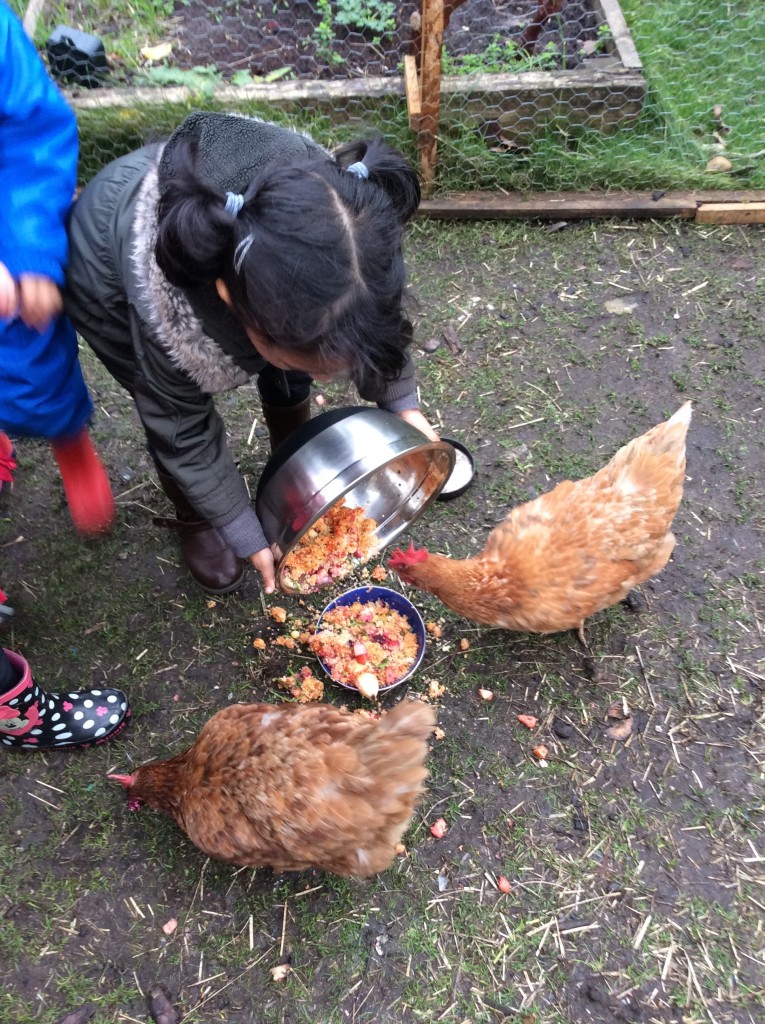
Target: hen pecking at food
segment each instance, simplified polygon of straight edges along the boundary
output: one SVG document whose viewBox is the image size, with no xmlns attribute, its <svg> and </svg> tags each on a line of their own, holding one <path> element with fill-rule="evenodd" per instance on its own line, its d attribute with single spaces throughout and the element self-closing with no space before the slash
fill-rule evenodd
<svg viewBox="0 0 765 1024">
<path fill-rule="evenodd" d="M 243 866 L 271 866 L 275 871 L 300 870 L 315 867 L 340 875 L 364 877 L 386 869 L 394 858 L 396 845 L 407 826 L 428 771 L 424 767 L 428 737 L 435 725 L 434 709 L 421 702 L 401 703 L 376 721 L 327 705 L 233 705 L 219 712 L 208 721 L 191 747 L 174 757 L 144 765 L 129 776 L 109 775 L 125 786 L 130 806 L 136 808 L 143 802 L 169 815 L 198 847 L 212 858 Z"/>
<path fill-rule="evenodd" d="M 584 619 L 624 599 L 633 587 L 658 573 L 666 564 L 676 543 L 670 528 L 682 497 L 685 467 L 685 440 L 692 413 L 689 401 L 669 419 L 622 447 L 605 467 L 591 477 L 576 482 L 565 481 L 538 498 L 512 510 L 490 534 L 483 551 L 472 559 L 456 560 L 421 549 L 397 550 L 387 564 L 407 582 L 436 595 L 451 610 L 480 623 L 526 632 L 551 633 L 577 627 L 582 634 Z"/>
</svg>

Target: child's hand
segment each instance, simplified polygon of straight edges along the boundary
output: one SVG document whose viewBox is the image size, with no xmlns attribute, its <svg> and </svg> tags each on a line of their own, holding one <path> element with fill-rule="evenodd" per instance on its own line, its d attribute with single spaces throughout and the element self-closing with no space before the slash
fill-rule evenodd
<svg viewBox="0 0 765 1024">
<path fill-rule="evenodd" d="M 418 409 L 402 410 L 398 415 L 412 426 L 419 430 L 432 441 L 439 441 L 439 436 L 430 425 L 424 415 Z"/>
<path fill-rule="evenodd" d="M 19 301 L 19 297 L 17 289 L 16 283 L 12 277 L 4 264 L 0 263 L 0 319 L 8 319 L 16 316 Z"/>
<path fill-rule="evenodd" d="M 275 591 L 275 567 L 273 555 L 269 548 L 264 548 L 249 557 L 250 562 L 261 575 L 263 579 L 264 592 L 269 595 Z"/>
<path fill-rule="evenodd" d="M 18 315 L 27 326 L 40 332 L 44 331 L 52 320 L 63 311 L 63 302 L 59 288 L 53 281 L 44 276 L 32 274 L 22 274 L 19 279 L 18 287 L 19 295 L 19 308 Z"/>
</svg>

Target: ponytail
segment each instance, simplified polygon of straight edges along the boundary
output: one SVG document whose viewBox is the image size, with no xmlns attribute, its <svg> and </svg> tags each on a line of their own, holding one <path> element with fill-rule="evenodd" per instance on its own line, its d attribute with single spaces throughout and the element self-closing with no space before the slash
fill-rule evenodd
<svg viewBox="0 0 765 1024">
<path fill-rule="evenodd" d="M 157 239 L 155 245 L 155 257 L 160 268 L 171 284 L 185 288 L 197 287 L 211 283 L 220 276 L 225 255 L 231 251 L 233 221 L 245 201 L 244 197 L 234 213 L 227 193 L 221 192 L 199 176 L 196 169 L 196 146 L 189 142 L 180 142 L 174 147 L 171 157 L 172 175 L 168 177 L 157 206 Z"/>
<path fill-rule="evenodd" d="M 362 162 L 368 170 L 368 180 L 374 184 L 379 185 L 387 195 L 402 223 L 408 221 L 417 209 L 420 201 L 420 187 L 417 173 L 401 154 L 388 145 L 379 136 L 368 140 L 362 140 L 344 145 L 334 150 L 333 155 L 339 167 L 345 170 L 357 162 Z"/>
</svg>

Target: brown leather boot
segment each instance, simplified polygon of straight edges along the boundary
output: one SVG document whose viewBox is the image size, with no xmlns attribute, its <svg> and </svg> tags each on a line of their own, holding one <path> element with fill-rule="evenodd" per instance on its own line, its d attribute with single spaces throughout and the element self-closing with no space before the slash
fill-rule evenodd
<svg viewBox="0 0 765 1024">
<path fill-rule="evenodd" d="M 272 453 L 289 436 L 299 427 L 310 420 L 310 398 L 306 398 L 301 402 L 292 406 L 276 407 L 264 404 L 262 406 L 265 422 L 269 432 L 269 436 Z"/>
<path fill-rule="evenodd" d="M 175 529 L 178 534 L 183 557 L 190 574 L 197 584 L 206 592 L 217 595 L 225 594 L 238 588 L 244 577 L 244 566 L 242 561 L 227 544 L 219 530 L 199 517 L 187 500 L 173 478 L 157 469 L 157 475 L 163 491 L 175 507 L 177 518 L 155 517 L 154 522 L 159 525 Z"/>
</svg>

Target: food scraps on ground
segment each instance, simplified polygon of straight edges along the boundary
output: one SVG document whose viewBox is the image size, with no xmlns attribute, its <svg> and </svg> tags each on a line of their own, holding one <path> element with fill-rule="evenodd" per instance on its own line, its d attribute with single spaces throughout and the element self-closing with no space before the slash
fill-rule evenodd
<svg viewBox="0 0 765 1024">
<path fill-rule="evenodd" d="M 548 755 L 548 749 L 545 745 L 541 744 L 533 748 L 533 754 L 541 761 L 546 759 Z"/>
<path fill-rule="evenodd" d="M 478 694 L 481 700 L 488 702 L 493 701 L 494 697 L 493 691 L 483 688 L 478 688 Z"/>
<path fill-rule="evenodd" d="M 253 647 L 259 650 L 266 650 L 266 643 L 264 639 L 259 637 L 253 638 L 252 645 Z"/>
<path fill-rule="evenodd" d="M 504 894 L 508 894 L 511 892 L 512 888 L 511 884 L 507 878 L 503 875 L 499 875 L 497 878 L 497 886 L 498 890 Z"/>
<path fill-rule="evenodd" d="M 624 741 L 631 735 L 633 727 L 633 720 L 631 716 L 618 722 L 605 730 L 606 737 L 615 740 Z"/>
<path fill-rule="evenodd" d="M 441 684 L 436 680 L 429 680 L 427 697 L 432 700 L 437 700 L 441 698 L 445 692 L 445 686 Z"/>
<path fill-rule="evenodd" d="M 538 723 L 538 719 L 534 716 L 526 714 L 518 714 L 516 717 L 520 724 L 531 730 L 535 729 Z"/>
<path fill-rule="evenodd" d="M 285 560 L 282 575 L 283 583 L 292 590 L 300 592 L 312 592 L 327 584 L 345 577 L 371 558 L 378 551 L 378 542 L 374 534 L 378 524 L 366 515 L 363 509 L 348 507 L 343 499 L 334 505 L 308 530 Z"/>
<path fill-rule="evenodd" d="M 290 964 L 284 963 L 270 968 L 270 973 L 274 982 L 278 982 L 282 981 L 288 976 L 292 969 Z"/>
<path fill-rule="evenodd" d="M 433 734 L 435 739 L 439 741 L 444 739 L 446 734 L 444 730 L 438 726 L 436 726 Z"/>
<path fill-rule="evenodd" d="M 174 933 L 177 928 L 178 924 L 177 919 L 174 918 L 170 919 L 162 925 L 162 931 L 168 936 Z"/>
<path fill-rule="evenodd" d="M 287 690 L 297 703 L 305 703 L 322 700 L 324 696 L 324 686 L 322 681 L 314 676 L 309 667 L 303 666 L 297 673 L 279 678 L 276 682 L 280 689 Z"/>
<path fill-rule="evenodd" d="M 269 614 L 274 621 L 278 623 L 285 623 L 287 618 L 287 610 L 278 606 L 274 606 L 269 609 Z"/>
<path fill-rule="evenodd" d="M 466 651 L 470 648 L 470 643 L 468 639 L 464 637 L 460 639 L 459 646 L 461 651 Z"/>
<path fill-rule="evenodd" d="M 430 832 L 435 838 L 440 839 L 444 837 L 448 830 L 448 826 L 444 818 L 438 818 L 430 827 Z"/>
<path fill-rule="evenodd" d="M 442 637 L 443 633 L 442 629 L 436 622 L 432 621 L 428 621 L 426 624 L 426 629 L 428 633 L 437 639 Z"/>
<path fill-rule="evenodd" d="M 356 688 L 365 696 L 374 697 L 380 689 L 394 684 L 404 677 L 414 664 L 418 653 L 417 639 L 407 618 L 380 599 L 364 603 L 356 601 L 349 605 L 338 605 L 323 615 L 320 628 L 309 640 L 308 646 L 322 661 L 333 680 Z"/>
</svg>

